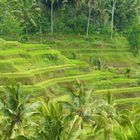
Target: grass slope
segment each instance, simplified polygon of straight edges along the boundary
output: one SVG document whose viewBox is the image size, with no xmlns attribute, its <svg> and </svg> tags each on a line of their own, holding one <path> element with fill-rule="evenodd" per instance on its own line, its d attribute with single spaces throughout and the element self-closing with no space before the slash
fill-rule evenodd
<svg viewBox="0 0 140 140">
<path fill-rule="evenodd" d="M 108 94 L 108 92 L 115 95 L 123 94 L 122 99 L 117 99 L 116 102 L 120 104 L 134 101 L 138 102 L 140 89 L 137 82 L 138 78 L 134 72 L 138 73 L 139 63 L 139 54 L 135 57 L 128 47 L 128 44 L 124 38 L 119 38 L 121 43 L 117 40 L 113 40 L 109 42 L 100 41 L 95 39 L 91 39 L 88 41 L 82 38 L 60 38 L 50 43 L 44 44 L 24 44 L 14 41 L 6 41 L 0 38 L 0 93 L 2 94 L 6 85 L 10 85 L 16 82 L 19 82 L 23 84 L 22 86 L 25 93 L 35 96 L 46 95 L 46 93 L 52 94 L 49 89 L 53 87 L 54 92 L 57 92 L 58 99 L 66 99 L 67 97 L 65 88 L 70 84 L 71 85 L 74 81 L 78 79 L 85 83 L 87 87 L 94 89 L 94 95 Z M 134 71 L 129 77 L 125 73 L 128 68 L 131 69 L 132 67 Z M 138 95 L 137 98 L 130 98 L 123 96 L 127 94 Z M 97 70 L 98 63 L 100 60 L 101 66 L 101 70 Z M 64 85 L 64 90 L 61 89 Z"/>
</svg>

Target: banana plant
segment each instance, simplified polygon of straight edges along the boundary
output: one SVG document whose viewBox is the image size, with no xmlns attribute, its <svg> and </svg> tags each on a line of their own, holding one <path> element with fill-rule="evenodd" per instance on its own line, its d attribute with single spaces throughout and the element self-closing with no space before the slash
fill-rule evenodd
<svg viewBox="0 0 140 140">
<path fill-rule="evenodd" d="M 89 36 L 89 29 L 91 17 L 91 15 L 93 8 L 97 7 L 98 3 L 98 1 L 96 0 L 84 0 L 84 3 L 87 4 L 88 8 L 88 17 L 87 28 L 86 35 L 87 39 Z"/>
<path fill-rule="evenodd" d="M 96 134 L 95 129 L 93 127 L 94 123 L 95 123 L 92 118 L 93 100 L 92 96 L 90 95 L 93 93 L 93 89 L 89 90 L 78 80 L 77 79 L 76 84 L 74 84 L 72 88 L 68 89 L 69 92 L 68 92 L 70 96 L 70 100 L 66 102 L 61 102 L 63 105 L 67 113 L 68 114 L 66 118 L 69 121 L 71 121 L 76 117 L 74 116 L 78 116 L 81 121 L 80 120 L 79 127 L 81 127 L 77 130 L 77 134 L 79 131 L 79 139 L 83 139 L 83 138 L 87 139 L 92 136 Z"/>
<path fill-rule="evenodd" d="M 60 140 L 60 136 L 62 132 L 64 126 L 63 121 L 62 107 L 59 103 L 56 103 L 56 104 L 50 101 L 49 97 L 48 99 L 45 100 L 41 99 L 40 98 L 41 105 L 39 106 L 39 110 L 41 118 L 40 125 L 41 126 L 38 130 L 37 135 L 38 139 L 47 140 L 45 139 L 56 140 Z"/>
<path fill-rule="evenodd" d="M 15 5 L 15 9 L 11 12 L 14 13 L 16 15 L 19 20 L 21 20 L 22 26 L 24 26 L 25 32 L 27 35 L 29 32 L 29 27 L 30 23 L 33 27 L 37 27 L 37 24 L 36 17 L 40 15 L 40 9 L 37 4 L 36 0 L 15 0 L 14 2 L 13 0 L 13 5 Z"/>
<path fill-rule="evenodd" d="M 68 117 L 71 117 L 77 115 L 83 119 L 84 120 L 89 117 L 90 111 L 90 105 L 91 105 L 89 101 L 90 101 L 90 97 L 91 97 L 92 90 L 87 90 L 82 83 L 78 80 L 77 80 L 75 85 L 73 85 L 73 87 L 69 89 L 70 101 L 66 102 L 63 102 L 66 107 L 69 108 L 69 112 L 70 110 Z"/>
<path fill-rule="evenodd" d="M 72 120 L 68 120 L 67 121 L 65 112 L 63 112 L 63 105 L 58 102 L 51 101 L 49 97 L 48 99 L 40 99 L 41 105 L 39 106 L 40 118 L 40 126 L 37 131 L 37 134 L 36 139 L 47 140 L 45 139 L 58 140 L 67 140 L 65 139 L 73 140 L 77 139 L 80 135 L 82 131 L 80 127 L 79 127 L 81 123 L 81 119 L 77 114 Z"/>
<path fill-rule="evenodd" d="M 65 120 L 65 129 L 63 129 L 61 136 L 61 140 L 75 140 L 80 139 L 80 137 L 83 131 L 80 126 L 82 122 L 82 119 L 77 115 L 75 115 L 73 119 L 69 121 Z"/>
<path fill-rule="evenodd" d="M 113 129 L 116 124 L 117 126 L 116 116 L 117 118 L 117 112 L 114 106 L 110 104 L 106 101 L 102 99 L 96 99 L 94 102 L 94 109 L 92 110 L 93 112 L 93 117 L 92 115 L 94 122 L 95 120 L 95 126 L 93 126 L 98 128 L 99 130 L 99 127 L 101 131 L 99 132 L 101 132 L 100 135 L 103 135 L 104 139 L 105 140 L 110 140 L 113 134 Z"/>
<path fill-rule="evenodd" d="M 59 0 L 46 0 L 46 4 L 49 5 L 50 3 L 51 11 L 51 33 L 55 32 L 54 31 L 54 4 L 59 2 Z"/>
<path fill-rule="evenodd" d="M 69 107 L 69 115 L 67 116 L 69 119 L 69 120 L 74 118 L 74 116 L 78 115 L 81 119 L 82 120 L 80 124 L 81 129 L 85 131 L 86 134 L 87 132 L 87 138 L 90 137 L 93 139 L 99 138 L 100 135 L 104 135 L 102 138 L 104 137 L 105 140 L 109 140 L 113 131 L 113 125 L 117 123 L 115 117 L 116 119 L 117 113 L 115 107 L 114 109 L 114 105 L 112 102 L 112 97 L 110 96 L 108 97 L 108 101 L 98 98 L 94 96 L 93 90 L 90 90 L 86 89 L 84 85 L 78 80 L 77 79 L 77 84 L 74 85 L 72 89 L 73 90 L 69 89 L 71 97 L 71 100 L 67 102 L 63 102 L 66 107 L 66 111 Z M 87 131 L 87 125 L 89 130 L 91 131 Z M 82 134 L 81 135 L 82 137 L 86 137 Z"/>
</svg>

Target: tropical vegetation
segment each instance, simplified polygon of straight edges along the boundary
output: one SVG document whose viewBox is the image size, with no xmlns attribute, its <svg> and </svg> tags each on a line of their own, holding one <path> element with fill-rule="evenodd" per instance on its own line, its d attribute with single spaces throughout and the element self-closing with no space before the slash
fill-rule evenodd
<svg viewBox="0 0 140 140">
<path fill-rule="evenodd" d="M 140 0 L 0 0 L 0 93 L 0 140 L 140 140 L 140 69 L 140 11 Z"/>
</svg>

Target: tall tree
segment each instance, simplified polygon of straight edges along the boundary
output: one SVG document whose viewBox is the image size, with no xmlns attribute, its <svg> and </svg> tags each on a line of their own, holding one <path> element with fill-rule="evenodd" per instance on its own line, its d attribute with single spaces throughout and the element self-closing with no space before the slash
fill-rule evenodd
<svg viewBox="0 0 140 140">
<path fill-rule="evenodd" d="M 37 17 L 40 13 L 40 9 L 37 4 L 36 0 L 21 0 L 17 1 L 13 1 L 13 5 L 15 5 L 12 12 L 16 15 L 21 22 L 21 26 L 22 25 L 24 29 L 26 34 L 28 34 L 30 29 L 34 27 L 37 27 L 37 23 L 36 21 Z"/>
<path fill-rule="evenodd" d="M 54 10 L 58 8 L 58 6 L 59 8 L 62 3 L 62 1 L 56 0 L 46 0 L 46 5 L 49 9 L 50 7 L 51 13 L 51 33 L 55 32 L 54 31 Z"/>
<path fill-rule="evenodd" d="M 54 27 L 53 23 L 54 24 L 53 20 L 54 12 L 54 0 L 51 0 L 51 33 L 55 32 L 54 31 L 53 25 Z"/>
<path fill-rule="evenodd" d="M 92 1 L 93 0 L 89 0 L 88 3 L 88 11 L 89 9 L 88 13 L 88 17 L 87 28 L 86 36 L 88 39 L 89 33 L 89 29 L 91 17 L 91 14 L 93 6 L 94 2 L 93 4 L 94 0 Z"/>
<path fill-rule="evenodd" d="M 114 16 L 116 4 L 116 0 L 113 0 L 112 11 L 111 26 L 111 40 L 113 38 L 114 26 Z"/>
<path fill-rule="evenodd" d="M 97 1 L 93 0 L 88 0 L 87 5 L 88 3 L 88 16 L 87 29 L 86 36 L 88 39 L 89 35 L 89 29 L 90 25 L 91 15 L 92 9 L 96 7 L 97 5 Z"/>
<path fill-rule="evenodd" d="M 140 0 L 138 0 L 138 6 L 137 7 L 138 11 L 137 9 L 138 13 L 138 20 L 140 25 Z"/>
<path fill-rule="evenodd" d="M 75 0 L 75 22 L 77 18 L 77 9 L 81 7 L 82 1 L 83 0 Z M 75 23 L 75 29 L 76 27 L 76 21 Z"/>
</svg>

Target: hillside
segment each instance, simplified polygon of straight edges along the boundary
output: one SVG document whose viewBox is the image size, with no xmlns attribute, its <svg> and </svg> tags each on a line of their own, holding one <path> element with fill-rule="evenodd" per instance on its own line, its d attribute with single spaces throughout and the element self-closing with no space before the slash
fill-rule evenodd
<svg viewBox="0 0 140 140">
<path fill-rule="evenodd" d="M 3 94 L 4 87 L 18 82 L 21 83 L 25 94 L 31 95 L 31 97 L 44 96 L 49 96 L 62 100 L 68 98 L 67 89 L 71 87 L 73 83 L 79 80 L 84 83 L 87 88 L 91 88 L 94 90 L 94 94 L 99 96 L 110 93 L 114 95 L 115 102 L 120 104 L 123 103 L 136 102 L 140 100 L 140 96 L 139 94 L 140 90 L 139 83 L 139 70 L 140 64 L 139 59 L 139 55 L 135 56 L 131 51 L 127 45 L 127 42 L 123 41 L 123 46 L 119 45 L 119 43 L 112 42 L 94 41 L 95 40 L 88 41 L 81 38 L 77 39 L 73 38 L 62 38 L 54 40 L 52 43 L 49 42 L 45 44 L 24 44 L 14 41 L 6 41 L 2 39 L 0 41 L 0 90 Z"/>
</svg>

